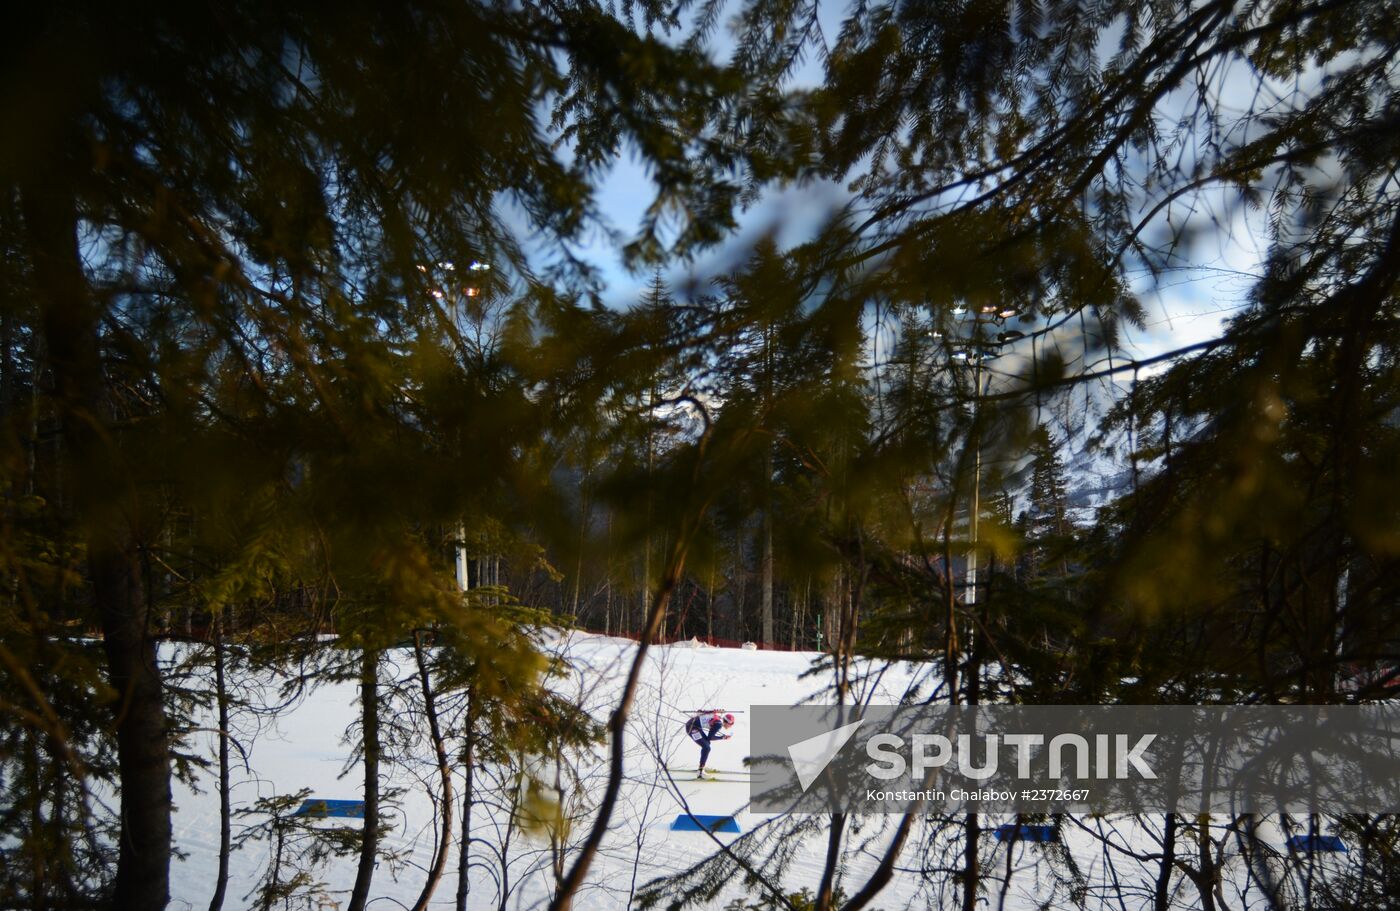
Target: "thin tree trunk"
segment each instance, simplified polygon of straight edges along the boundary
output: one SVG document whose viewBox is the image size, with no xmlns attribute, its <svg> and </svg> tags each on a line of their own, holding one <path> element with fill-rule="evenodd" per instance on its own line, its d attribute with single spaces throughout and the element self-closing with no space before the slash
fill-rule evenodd
<svg viewBox="0 0 1400 911">
<path fill-rule="evenodd" d="M 951 546 L 951 509 L 950 516 L 945 522 L 943 532 L 943 555 L 946 574 L 945 597 L 945 612 L 944 663 L 943 672 L 949 705 L 955 705 L 958 697 L 958 669 L 957 665 L 958 645 L 956 624 L 957 620 L 957 609 Z"/>
<path fill-rule="evenodd" d="M 33 496 L 38 484 L 38 454 L 40 443 L 40 430 L 41 416 L 44 412 L 43 399 L 44 377 L 48 360 L 47 349 L 42 332 L 33 332 L 31 338 L 31 365 L 32 376 L 30 398 L 29 436 L 26 442 L 26 493 Z"/>
<path fill-rule="evenodd" d="M 714 619 L 715 577 L 713 563 L 709 575 L 709 582 L 707 594 L 706 617 L 707 640 L 713 645 L 714 631 L 713 625 Z"/>
<path fill-rule="evenodd" d="M 561 888 L 566 870 L 565 863 L 567 848 L 566 840 L 568 829 L 567 821 L 561 819 L 560 823 L 549 827 L 551 854 L 551 868 L 556 892 Z M 559 799 L 562 817 L 564 805 L 563 749 L 561 745 L 556 744 L 553 749 L 555 758 L 554 767 L 554 787 Z M 629 908 L 631 903 L 630 897 L 635 891 L 635 866 L 634 875 L 629 894 Z"/>
<path fill-rule="evenodd" d="M 68 784 L 71 766 L 65 754 L 65 747 L 50 736 L 45 744 L 53 774 L 48 794 L 51 808 L 50 823 L 59 838 L 64 840 L 59 861 L 55 863 L 56 873 L 52 881 L 60 892 L 67 907 L 77 907 L 81 902 L 73 875 L 76 865 L 74 861 L 79 835 L 65 836 L 63 821 L 71 818 L 70 813 L 76 814 L 76 818 L 86 818 L 85 800 L 77 799 L 70 811 L 68 804 Z M 79 785 L 74 791 L 82 791 Z"/>
<path fill-rule="evenodd" d="M 612 587 L 614 566 L 612 544 L 613 511 L 609 508 L 607 512 L 607 528 L 605 549 L 606 553 L 605 606 L 604 635 L 613 635 L 613 615 L 612 604 L 613 592 Z"/>
<path fill-rule="evenodd" d="M 0 414 L 8 418 L 11 412 L 14 381 L 13 349 L 14 341 L 13 323 L 10 312 L 0 313 Z"/>
<path fill-rule="evenodd" d="M 1175 848 L 1177 821 L 1175 814 L 1167 813 L 1165 819 L 1162 854 L 1154 891 L 1154 911 L 1168 911 L 1170 903 L 1170 885 L 1171 873 L 1175 863 Z"/>
<path fill-rule="evenodd" d="M 1199 814 L 1197 818 L 1198 828 L 1198 874 L 1200 878 L 1198 891 L 1200 896 L 1202 911 L 1216 911 L 1216 890 L 1219 884 L 1216 872 L 1210 833 L 1210 814 Z M 1221 904 L 1225 902 L 1222 897 Z"/>
<path fill-rule="evenodd" d="M 276 897 L 280 891 L 281 877 L 285 856 L 286 826 L 280 817 L 275 820 L 275 836 L 272 861 L 268 888 L 261 890 L 259 911 L 270 911 Z"/>
<path fill-rule="evenodd" d="M 565 877 L 550 907 L 550 911 L 569 911 L 573 906 L 573 899 L 588 873 L 602 839 L 609 826 L 622 784 L 625 749 L 624 737 L 626 724 L 639 684 L 644 661 L 651 643 L 660 628 L 670 597 L 684 569 L 689 536 L 683 531 L 678 536 L 665 574 L 657 591 L 622 693 L 617 706 L 609 720 L 610 748 L 609 776 L 596 818 L 573 866 Z"/>
<path fill-rule="evenodd" d="M 744 551 L 744 536 L 736 532 L 735 539 L 735 570 L 736 586 L 735 609 L 736 638 L 747 638 L 748 630 L 745 616 L 747 571 L 746 558 Z"/>
<path fill-rule="evenodd" d="M 963 887 L 961 907 L 963 911 L 976 911 L 979 891 L 979 883 L 981 876 L 980 868 L 979 837 L 981 832 L 979 815 L 973 811 L 966 815 L 964 861 L 961 876 Z"/>
<path fill-rule="evenodd" d="M 223 640 L 221 619 L 217 616 L 213 619 L 214 663 L 219 734 L 218 761 L 219 779 L 220 823 L 219 855 L 214 892 L 209 905 L 209 911 L 220 911 L 224 903 L 229 875 L 229 865 L 231 846 L 231 808 L 229 704 L 225 676 L 225 649 Z"/>
<path fill-rule="evenodd" d="M 584 557 L 587 546 L 592 507 L 587 483 L 591 473 L 591 461 L 583 473 L 579 486 L 580 508 L 580 522 L 578 544 L 578 551 L 574 581 L 571 614 L 576 623 L 580 612 L 581 588 Z"/>
<path fill-rule="evenodd" d="M 439 843 L 423 889 L 413 907 L 413 911 L 425 911 L 430 900 L 444 873 L 452 836 L 453 810 L 453 793 L 450 762 L 440 724 L 426 660 L 422 646 L 420 631 L 415 631 L 413 638 L 415 657 L 420 685 L 423 696 L 430 737 L 438 767 L 442 789 L 441 828 Z"/>
<path fill-rule="evenodd" d="M 39 733 L 35 731 L 25 738 L 27 774 L 29 778 L 29 830 L 27 850 L 15 854 L 30 865 L 30 907 L 35 911 L 44 911 L 48 906 L 47 852 L 45 843 L 54 836 L 46 832 L 42 812 L 44 788 L 41 780 L 42 772 L 38 743 Z M 60 819 L 55 808 L 55 820 Z"/>
<path fill-rule="evenodd" d="M 1269 908 L 1276 909 L 1285 907 L 1282 884 L 1276 879 L 1258 834 L 1258 818 L 1253 814 L 1243 814 L 1235 820 L 1234 829 L 1240 853 L 1244 856 L 1250 875 L 1262 892 Z M 1209 817 L 1206 813 L 1198 817 L 1199 856 L 1205 861 L 1210 859 L 1208 829 Z M 1208 886 L 1203 882 L 1198 891 L 1202 896 L 1204 905 Z M 1201 871 L 1204 880 L 1204 866 Z"/>
<path fill-rule="evenodd" d="M 841 845 L 846 819 L 844 813 L 835 813 L 832 817 L 823 872 L 818 889 L 816 904 L 817 911 L 829 911 L 835 898 L 835 873 L 841 857 Z M 837 705 L 845 707 L 850 693 L 850 665 L 851 651 L 854 641 L 847 633 L 851 625 L 848 616 L 856 608 L 855 599 L 848 599 L 848 603 L 842 609 L 839 634 L 836 639 L 836 683 Z M 859 901 L 868 893 L 872 898 L 871 884 L 867 883 L 855 900 Z M 902 845 L 902 835 L 898 831 L 895 838 L 895 845 Z M 844 708 L 838 720 L 845 723 Z M 893 862 L 888 855 L 885 860 Z"/>
<path fill-rule="evenodd" d="M 43 332 L 54 382 L 78 525 L 87 529 L 87 558 L 94 608 L 101 622 L 110 683 L 117 696 L 114 721 L 121 802 L 119 849 L 112 904 L 122 911 L 160 911 L 168 902 L 171 847 L 171 764 L 161 682 L 154 643 L 147 634 L 148 604 L 142 581 L 140 550 L 133 526 L 135 492 L 122 471 L 123 459 L 110 428 L 99 342 L 101 312 L 85 280 L 77 247 L 77 207 L 71 186 L 43 178 L 35 185 L 23 188 L 21 201 L 43 318 Z"/>
<path fill-rule="evenodd" d="M 773 577 L 774 567 L 773 542 L 773 525 L 771 507 L 765 510 L 763 522 L 761 611 L 762 643 L 769 646 L 775 642 L 774 619 Z"/>
<path fill-rule="evenodd" d="M 835 872 L 841 858 L 841 846 L 846 818 L 845 814 L 835 813 L 831 819 L 824 865 L 818 888 L 815 905 L 816 911 L 829 911 L 834 900 Z"/>
<path fill-rule="evenodd" d="M 895 866 L 910 836 L 915 820 L 923 815 L 921 809 L 917 807 L 903 814 L 895 834 L 873 873 L 857 893 L 842 907 L 842 911 L 858 911 L 868 906 L 893 877 Z M 863 543 L 859 552 L 859 574 L 852 592 L 850 579 L 846 579 L 845 590 L 849 606 L 843 610 L 842 631 L 838 654 L 839 662 L 838 695 L 842 702 L 850 685 L 850 661 L 854 651 L 856 620 L 859 614 L 869 567 L 865 564 Z M 843 619 L 849 613 L 850 621 Z M 925 788 L 931 784 L 926 781 Z"/>
<path fill-rule="evenodd" d="M 651 533 L 653 518 L 653 498 L 651 484 L 655 463 L 655 454 L 651 423 L 651 419 L 654 412 L 656 392 L 654 386 L 648 390 L 647 428 L 645 442 L 647 489 L 645 520 L 644 553 L 638 615 L 644 625 L 651 599 L 650 593 L 652 538 Z M 664 628 L 664 614 L 661 628 Z"/>
<path fill-rule="evenodd" d="M 999 890 L 998 903 L 998 911 L 1005 911 L 1007 897 L 1008 897 L 1014 872 L 1014 842 L 1007 845 L 1004 870 L 1004 877 Z M 1016 818 L 1016 824 L 1019 828 L 1024 817 L 1018 814 Z"/>
<path fill-rule="evenodd" d="M 138 546 L 128 529 L 121 528 L 122 520 L 118 519 L 111 538 L 99 531 L 89 542 L 89 564 L 93 579 L 94 597 L 100 613 L 111 682 L 119 697 L 116 722 L 122 814 L 119 857 L 113 906 L 122 909 L 163 909 L 168 901 L 168 877 L 172 838 L 171 811 L 170 758 L 161 680 L 154 641 L 146 635 L 147 605 L 142 587 Z"/>
<path fill-rule="evenodd" d="M 651 539 L 649 531 L 644 540 L 644 554 L 640 592 L 639 616 L 645 619 L 650 597 L 650 573 Z"/>
<path fill-rule="evenodd" d="M 456 900 L 456 911 L 466 911 L 466 905 L 470 890 L 469 878 L 470 870 L 470 845 L 471 819 L 474 797 L 474 782 L 473 773 L 476 740 L 475 727 L 475 701 L 473 688 L 468 687 L 466 695 L 467 700 L 464 724 L 464 741 L 462 759 L 464 775 L 461 835 L 459 843 L 459 864 Z"/>
<path fill-rule="evenodd" d="M 761 567 L 761 640 L 764 645 L 774 644 L 773 565 L 773 529 L 772 510 L 773 462 L 771 441 L 765 446 L 764 469 L 764 490 Z M 763 378 L 763 421 L 769 420 L 772 401 L 773 383 L 773 331 L 771 325 L 764 325 Z"/>
<path fill-rule="evenodd" d="M 357 874 L 346 911 L 364 911 L 377 861 L 379 828 L 379 699 L 377 675 L 380 652 L 366 646 L 363 650 L 361 672 L 362 748 L 364 768 L 364 820 Z"/>
</svg>

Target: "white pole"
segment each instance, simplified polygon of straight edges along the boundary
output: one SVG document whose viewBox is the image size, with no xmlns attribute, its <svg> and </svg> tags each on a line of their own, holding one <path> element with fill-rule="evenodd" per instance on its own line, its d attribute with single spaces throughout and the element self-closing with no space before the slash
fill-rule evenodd
<svg viewBox="0 0 1400 911">
<path fill-rule="evenodd" d="M 468 575 L 468 563 L 465 545 L 465 524 L 460 522 L 457 531 L 457 539 L 454 544 L 455 568 L 456 581 L 460 591 L 467 591 L 469 582 Z"/>
<path fill-rule="evenodd" d="M 979 427 L 982 362 L 980 349 L 974 349 L 974 355 L 977 359 L 974 372 L 974 395 L 971 432 L 975 435 L 974 444 L 974 473 L 972 489 L 971 511 L 969 520 L 970 544 L 967 561 L 965 603 L 969 608 L 977 602 L 978 557 L 977 549 L 980 502 L 980 432 Z"/>
</svg>

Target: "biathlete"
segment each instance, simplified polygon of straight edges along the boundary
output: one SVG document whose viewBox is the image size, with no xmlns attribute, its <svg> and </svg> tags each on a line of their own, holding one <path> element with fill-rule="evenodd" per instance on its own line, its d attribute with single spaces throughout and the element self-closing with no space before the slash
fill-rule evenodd
<svg viewBox="0 0 1400 911">
<path fill-rule="evenodd" d="M 690 738 L 699 745 L 701 750 L 697 778 L 704 778 L 707 772 L 706 763 L 710 753 L 712 742 L 728 739 L 733 735 L 729 731 L 735 723 L 735 715 L 718 711 L 707 711 L 693 716 L 686 722 L 685 729 Z"/>
</svg>

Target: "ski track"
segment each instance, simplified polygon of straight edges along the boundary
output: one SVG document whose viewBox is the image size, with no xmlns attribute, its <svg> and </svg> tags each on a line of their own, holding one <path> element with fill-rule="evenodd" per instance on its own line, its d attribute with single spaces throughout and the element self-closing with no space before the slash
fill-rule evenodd
<svg viewBox="0 0 1400 911">
<path fill-rule="evenodd" d="M 687 710 L 710 708 L 744 709 L 757 704 L 794 704 L 819 695 L 831 681 L 830 671 L 808 676 L 817 654 L 694 647 L 685 643 L 651 649 L 629 727 L 626 781 L 606 839 L 575 905 L 581 909 L 627 908 L 635 890 L 654 878 L 683 871 L 719 849 L 706 833 L 669 830 L 685 801 L 696 814 L 735 815 L 745 833 L 767 818 L 746 813 L 748 786 L 742 782 L 698 782 L 680 770 L 669 780 L 662 765 L 693 770 L 699 751 L 682 730 Z M 232 795 L 234 811 L 250 808 L 257 799 L 309 788 L 313 797 L 355 799 L 361 797 L 361 766 L 346 762 L 351 750 L 346 737 L 358 714 L 356 681 L 322 683 L 258 734 L 250 748 L 248 772 L 235 750 Z M 381 863 L 373 882 L 371 908 L 410 907 L 419 894 L 435 842 L 433 808 L 423 783 L 437 784 L 430 749 L 411 770 L 394 763 L 384 769 L 387 786 L 405 789 L 394 801 L 385 848 L 405 853 L 402 864 Z M 219 829 L 216 767 L 200 771 L 195 789 L 176 781 L 174 831 L 178 857 L 172 864 L 172 909 L 207 908 L 217 870 Z M 552 877 L 543 838 L 513 833 L 507 900 L 502 906 L 498 871 L 491 870 L 491 854 L 500 846 L 505 815 L 477 809 L 473 818 L 474 862 L 468 908 L 539 908 L 547 904 Z M 564 694 L 581 700 L 596 720 L 605 721 L 614 705 L 637 645 L 629 640 L 574 633 L 549 636 L 548 646 L 564 654 L 575 673 L 551 684 Z M 988 840 L 983 862 L 988 878 L 986 907 L 1001 908 L 1000 881 L 1010 849 L 1014 874 L 1004 909 L 1042 907 L 1051 878 L 1045 849 L 1033 844 L 1000 845 Z M 232 852 L 225 909 L 245 908 L 271 853 L 264 840 Z M 858 681 L 855 692 L 873 702 L 896 702 L 909 685 L 926 681 L 931 669 L 913 665 L 881 666 L 879 679 Z M 877 908 L 936 907 L 948 899 L 922 891 L 919 875 L 899 873 L 873 904 Z M 822 872 L 825 836 L 806 842 L 783 880 L 786 890 L 816 889 Z M 1091 883 L 1105 881 L 1103 846 L 1065 822 L 1067 851 Z M 316 874 L 334 903 L 343 905 L 355 878 L 356 857 L 334 858 Z M 749 752 L 749 727 L 742 714 L 734 737 L 713 747 L 711 768 L 738 769 Z M 866 851 L 846 850 L 844 883 L 848 894 L 860 887 L 885 839 L 877 836 Z M 606 752 L 602 745 L 582 768 L 583 787 L 597 797 L 606 779 Z M 453 908 L 457 883 L 456 844 L 430 907 Z M 1126 847 L 1150 852 L 1152 838 L 1129 820 L 1107 822 Z M 385 672 L 405 677 L 412 659 L 407 651 L 390 654 Z M 1225 893 L 1231 907 L 1245 877 L 1238 863 L 1228 871 Z M 215 735 L 203 732 L 190 742 L 206 757 L 216 757 Z M 710 907 L 718 907 L 747 892 L 737 880 Z M 487 784 L 478 773 L 479 799 L 500 800 L 503 791 Z M 267 817 L 251 816 L 233 819 L 234 837 Z M 910 845 L 901 860 L 901 870 L 917 870 L 922 864 Z M 1193 907 L 1196 895 L 1183 885 L 1172 907 Z M 574 845 L 586 834 L 588 820 L 580 820 L 570 836 Z M 1135 882 L 1146 883 L 1151 875 L 1136 868 L 1127 872 Z M 1108 897 L 1098 904 L 1091 895 L 1086 907 L 1109 907 Z M 984 830 L 1006 820 L 987 816 Z M 173 660 L 177 648 L 169 645 L 162 655 Z M 727 844 L 740 836 L 723 834 L 715 836 Z M 235 718 L 235 728 L 248 726 L 250 720 Z M 213 729 L 212 716 L 196 722 Z M 867 830 L 847 844 L 871 837 Z M 359 824 L 342 820 L 315 825 Z M 301 900 L 290 907 L 317 907 Z"/>
</svg>

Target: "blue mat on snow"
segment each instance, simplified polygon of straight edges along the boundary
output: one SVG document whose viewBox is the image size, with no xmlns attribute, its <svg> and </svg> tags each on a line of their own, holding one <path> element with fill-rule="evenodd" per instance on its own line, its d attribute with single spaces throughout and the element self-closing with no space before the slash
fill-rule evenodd
<svg viewBox="0 0 1400 911">
<path fill-rule="evenodd" d="M 1021 824 L 1023 825 L 1007 824 L 996 827 L 995 836 L 998 841 L 1054 842 L 1058 840 L 1058 836 L 1053 826 L 1049 825 Z"/>
<path fill-rule="evenodd" d="M 702 831 L 739 833 L 741 829 L 733 816 L 708 815 L 696 814 L 692 816 L 683 814 L 675 819 L 671 826 L 672 831 Z"/>
<path fill-rule="evenodd" d="M 1296 835 L 1288 838 L 1286 845 L 1291 851 L 1321 852 L 1336 852 L 1347 853 L 1347 849 L 1340 837 L 1333 835 Z"/>
<path fill-rule="evenodd" d="M 322 818 L 335 817 L 364 819 L 364 800 L 344 800 L 308 799 L 304 801 L 292 816 Z"/>
</svg>

